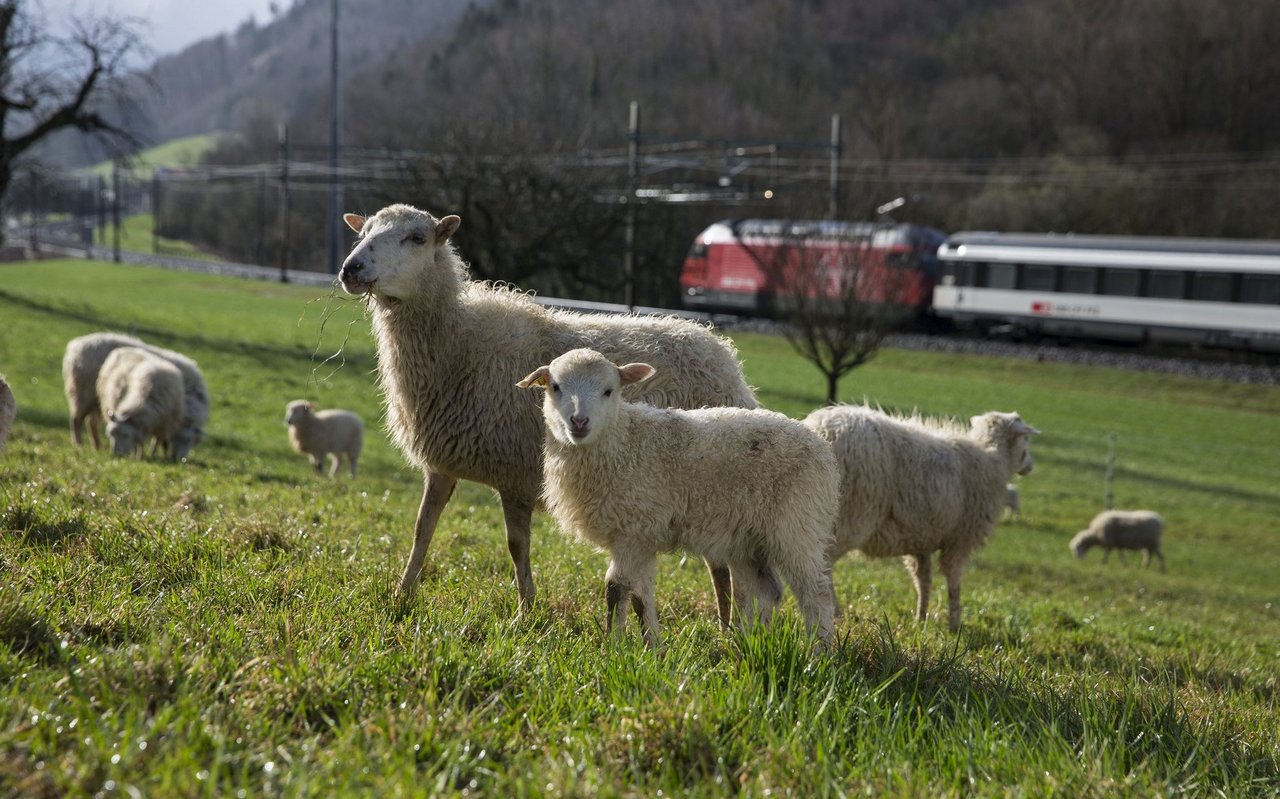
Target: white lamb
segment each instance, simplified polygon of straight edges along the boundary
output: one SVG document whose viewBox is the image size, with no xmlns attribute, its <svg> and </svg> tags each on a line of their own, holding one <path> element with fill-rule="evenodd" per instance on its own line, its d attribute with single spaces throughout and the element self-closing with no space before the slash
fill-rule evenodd
<svg viewBox="0 0 1280 799">
<path fill-rule="evenodd" d="M 366 296 L 377 344 L 379 374 L 391 436 L 408 459 L 424 471 L 424 494 L 415 527 L 414 544 L 399 586 L 406 593 L 417 584 L 429 545 L 440 516 L 459 479 L 473 480 L 496 488 L 503 504 L 507 539 L 522 607 L 532 603 L 535 591 L 529 559 L 530 517 L 542 490 L 543 419 L 535 397 L 514 387 L 511 376 L 525 374 L 571 348 L 590 346 L 619 362 L 644 360 L 658 368 L 660 376 L 627 390 L 628 397 L 673 407 L 733 406 L 757 408 L 755 395 L 745 381 L 733 345 L 701 325 L 675 318 L 576 314 L 545 309 L 517 290 L 469 280 L 466 267 L 450 240 L 460 223 L 459 216 L 436 217 L 406 205 L 391 205 L 369 218 L 347 213 L 343 219 L 360 236 L 339 276 L 345 291 Z M 727 623 L 729 573 L 719 564 L 711 564 L 721 621 Z"/>
<path fill-rule="evenodd" d="M 17 412 L 17 403 L 11 388 L 3 375 L 0 375 L 0 452 L 3 452 Z"/>
<path fill-rule="evenodd" d="M 169 440 L 169 457 L 178 460 L 186 457 L 192 448 L 201 441 L 209 418 L 210 400 L 203 374 L 194 360 L 178 352 L 150 345 L 135 337 L 116 333 L 100 332 L 78 337 L 67 343 L 62 366 L 65 390 L 69 405 L 72 439 L 78 445 L 82 443 L 83 426 L 87 422 L 95 447 L 99 447 L 101 419 L 97 388 L 98 377 L 103 364 L 112 351 L 120 347 L 138 347 L 146 349 L 168 360 L 182 372 L 186 394 L 184 398 L 184 418 L 181 426 Z"/>
<path fill-rule="evenodd" d="M 1083 558 L 1088 550 L 1096 546 L 1104 549 L 1103 562 L 1107 560 L 1112 550 L 1143 550 L 1143 566 L 1149 566 L 1152 556 L 1159 558 L 1161 571 L 1165 570 L 1165 560 L 1161 550 L 1161 542 L 1163 530 L 1163 521 L 1160 515 L 1150 510 L 1128 511 L 1111 510 L 1102 512 L 1094 517 L 1088 528 L 1079 532 L 1070 542 L 1070 547 L 1077 558 Z"/>
<path fill-rule="evenodd" d="M 289 439 L 295 451 L 308 456 L 317 473 L 322 472 L 326 455 L 332 457 L 332 463 L 329 473 L 330 478 L 336 476 L 343 456 L 345 455 L 352 479 L 356 476 L 357 462 L 363 445 L 363 421 L 354 413 L 346 410 L 334 409 L 315 411 L 313 404 L 304 400 L 294 400 L 286 406 L 285 422 L 289 429 Z"/>
<path fill-rule="evenodd" d="M 112 351 L 103 363 L 97 385 L 100 406 L 107 419 L 106 433 L 112 444 L 113 454 L 122 457 L 141 452 L 147 440 L 153 438 L 162 445 L 167 445 L 174 434 L 181 428 L 184 416 L 184 385 L 181 371 L 174 364 L 147 349 L 136 347 L 121 347 Z M 167 447 L 169 459 L 174 459 L 174 448 Z"/>
<path fill-rule="evenodd" d="M 969 431 L 947 421 L 896 417 L 864 406 L 833 406 L 816 410 L 804 422 L 832 444 L 842 472 L 841 502 L 830 559 L 831 563 L 854 548 L 871 557 L 901 556 L 913 576 L 918 595 L 917 618 L 925 620 L 931 591 L 931 555 L 940 550 L 940 565 L 948 584 L 949 625 L 958 630 L 961 616 L 960 590 L 962 571 L 971 553 L 986 542 L 1006 502 L 1006 484 L 1013 475 L 1031 473 L 1030 437 L 1037 433 L 1016 414 L 994 412 L 972 417 Z"/>
<path fill-rule="evenodd" d="M 769 614 L 780 593 L 765 572 L 775 567 L 792 587 L 809 628 L 826 642 L 833 632 L 829 576 L 825 556 L 831 541 L 839 481 L 830 447 L 800 423 L 774 411 L 735 408 L 673 409 L 623 401 L 621 388 L 648 380 L 656 371 L 646 363 L 631 363 L 620 368 L 592 349 L 574 349 L 538 368 L 518 383 L 523 388 L 545 387 L 543 411 L 546 425 L 545 494 L 548 508 L 563 529 L 612 553 L 607 575 L 608 628 L 620 637 L 624 629 L 627 598 L 631 599 L 649 647 L 660 644 L 654 592 L 657 552 L 681 549 L 732 567 L 734 597 L 740 622 Z"/>
</svg>

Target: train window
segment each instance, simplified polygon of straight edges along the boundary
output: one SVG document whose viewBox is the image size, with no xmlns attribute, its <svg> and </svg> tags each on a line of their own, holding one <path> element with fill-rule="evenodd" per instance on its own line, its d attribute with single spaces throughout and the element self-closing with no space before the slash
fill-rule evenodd
<svg viewBox="0 0 1280 799">
<path fill-rule="evenodd" d="M 987 278 L 986 285 L 991 288 L 1004 289 L 1015 289 L 1016 265 L 1004 263 L 990 263 L 987 268 Z"/>
<path fill-rule="evenodd" d="M 1140 273 L 1134 269 L 1113 268 L 1105 271 L 1103 275 L 1103 294 L 1118 296 L 1139 296 L 1139 281 Z"/>
<path fill-rule="evenodd" d="M 1151 297 L 1164 298 L 1183 299 L 1185 292 L 1185 274 L 1179 271 L 1153 270 L 1149 274 L 1146 294 Z"/>
<path fill-rule="evenodd" d="M 1026 290 L 1039 291 L 1053 291 L 1055 287 L 1055 267 L 1042 265 L 1027 265 L 1023 267 L 1022 282 L 1022 288 Z"/>
<path fill-rule="evenodd" d="M 1241 301 L 1246 303 L 1263 304 L 1280 304 L 1280 275 L 1244 275 L 1242 286 Z"/>
<path fill-rule="evenodd" d="M 1199 272 L 1194 276 L 1192 297 L 1197 300 L 1221 302 L 1231 302 L 1233 275 L 1221 273 L 1211 273 Z"/>
<path fill-rule="evenodd" d="M 1093 294 L 1096 288 L 1097 276 L 1097 270 L 1089 267 L 1065 267 L 1063 271 L 1062 291 L 1067 293 L 1084 294 Z M 1136 294 L 1136 272 L 1134 285 Z"/>
</svg>

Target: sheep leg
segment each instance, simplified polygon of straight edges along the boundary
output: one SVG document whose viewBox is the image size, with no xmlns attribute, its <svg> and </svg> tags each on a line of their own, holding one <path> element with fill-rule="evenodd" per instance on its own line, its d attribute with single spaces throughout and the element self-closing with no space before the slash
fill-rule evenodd
<svg viewBox="0 0 1280 799">
<path fill-rule="evenodd" d="M 1165 560 L 1163 554 L 1159 548 L 1155 548 L 1152 552 L 1159 560 L 1159 566 L 1161 573 L 1165 572 Z"/>
<path fill-rule="evenodd" d="M 514 499 L 504 494 L 501 498 L 503 507 L 508 548 L 514 566 L 516 583 L 522 609 L 531 608 L 535 595 L 535 587 L 530 564 L 530 534 L 533 503 L 522 499 Z"/>
<path fill-rule="evenodd" d="M 102 420 L 100 414 L 96 413 L 90 413 L 87 417 L 87 424 L 93 441 L 94 449 L 101 449 L 102 445 Z"/>
<path fill-rule="evenodd" d="M 940 565 L 947 582 L 948 598 L 949 628 L 954 632 L 959 630 L 961 617 L 961 581 L 963 569 L 967 558 L 967 552 L 961 552 L 953 550 L 943 551 L 940 560 Z"/>
<path fill-rule="evenodd" d="M 761 587 L 757 578 L 757 571 L 753 563 L 745 560 L 740 560 L 732 563 L 730 570 L 733 605 L 733 620 L 738 628 L 744 630 L 762 618 L 764 601 L 761 595 Z"/>
<path fill-rule="evenodd" d="M 350 475 L 351 478 L 355 478 L 357 471 L 357 463 L 358 455 L 354 453 L 348 453 L 348 463 Z"/>
<path fill-rule="evenodd" d="M 615 551 L 607 573 L 608 630 L 615 640 L 624 637 L 626 611 L 625 600 L 629 598 L 639 621 L 646 646 L 651 649 L 658 649 L 661 644 L 655 601 L 656 557 L 655 553 Z"/>
<path fill-rule="evenodd" d="M 323 472 L 324 456 L 322 455 L 313 454 L 313 455 L 308 456 L 316 473 L 321 475 Z"/>
<path fill-rule="evenodd" d="M 926 621 L 932 586 L 932 563 L 930 554 L 924 555 L 910 555 L 904 556 L 904 563 L 913 578 L 918 597 L 916 617 L 918 621 Z"/>
<path fill-rule="evenodd" d="M 730 570 L 727 566 L 706 560 L 706 564 L 711 576 L 717 607 L 718 618 L 723 628 L 729 628 L 731 620 L 731 595 L 732 579 Z"/>
<path fill-rule="evenodd" d="M 329 470 L 329 477 L 334 480 L 341 464 L 341 456 L 337 453 L 329 453 L 328 456 L 332 461 Z"/>
<path fill-rule="evenodd" d="M 412 591 L 419 581 L 425 557 L 441 514 L 456 487 L 457 479 L 438 473 L 427 471 L 424 477 L 424 493 L 415 524 L 415 534 L 411 552 L 400 583 L 400 592 L 407 595 Z"/>
<path fill-rule="evenodd" d="M 822 553 L 816 553 L 814 557 L 805 557 L 797 553 L 774 551 L 773 556 L 778 569 L 791 587 L 810 633 L 815 634 L 824 646 L 832 640 L 834 631 L 832 598 L 833 594 L 828 576 L 831 572 Z"/>
</svg>

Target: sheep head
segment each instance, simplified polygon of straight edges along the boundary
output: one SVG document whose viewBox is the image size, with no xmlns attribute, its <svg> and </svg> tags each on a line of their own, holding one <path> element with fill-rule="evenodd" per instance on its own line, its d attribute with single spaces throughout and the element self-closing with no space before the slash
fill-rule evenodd
<svg viewBox="0 0 1280 799">
<path fill-rule="evenodd" d="M 113 455 L 120 457 L 127 457 L 141 448 L 143 435 L 138 427 L 132 423 L 129 417 L 112 412 L 108 414 L 106 433 L 112 444 Z"/>
<path fill-rule="evenodd" d="M 654 374 L 654 367 L 643 363 L 633 363 L 618 367 L 594 350 L 582 348 L 569 351 L 531 373 L 516 384 L 521 388 L 544 388 L 544 418 L 549 432 L 556 441 L 571 447 L 591 443 L 612 426 L 618 414 L 622 399 L 620 389 L 624 386 L 642 382 Z"/>
<path fill-rule="evenodd" d="M 1039 434 L 1039 431 L 1025 423 L 1017 413 L 989 412 L 978 416 L 971 417 L 971 430 L 975 439 L 1006 453 L 1011 471 L 1024 476 L 1030 474 L 1035 465 L 1030 452 L 1030 437 Z"/>
<path fill-rule="evenodd" d="M 453 267 L 440 257 L 448 252 L 449 240 L 460 224 L 460 217 L 451 214 L 438 220 L 430 214 L 407 205 L 397 204 L 385 208 L 369 218 L 350 213 L 344 215 L 344 222 L 360 236 L 339 272 L 339 279 L 345 291 L 357 295 L 369 295 L 379 299 L 405 300 L 430 290 L 433 278 Z"/>
<path fill-rule="evenodd" d="M 314 410 L 314 406 L 311 402 L 303 400 L 296 400 L 289 403 L 286 407 L 285 424 L 291 426 L 297 425 L 301 423 L 312 415 Z"/>
<path fill-rule="evenodd" d="M 1100 543 L 1093 530 L 1087 529 L 1079 532 L 1073 537 L 1069 544 L 1070 549 L 1077 558 L 1083 558 L 1087 551 Z"/>
</svg>

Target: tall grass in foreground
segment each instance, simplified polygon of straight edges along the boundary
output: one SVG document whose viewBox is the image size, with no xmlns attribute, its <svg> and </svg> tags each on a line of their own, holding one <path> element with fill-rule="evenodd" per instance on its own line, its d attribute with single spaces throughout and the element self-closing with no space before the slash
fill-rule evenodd
<svg viewBox="0 0 1280 799">
<path fill-rule="evenodd" d="M 775 628 L 728 635 L 717 629 L 706 571 L 696 559 L 664 558 L 658 586 L 666 652 L 603 638 L 603 555 L 565 538 L 536 516 L 533 559 L 540 596 L 534 611 L 518 616 L 498 506 L 488 489 L 464 483 L 440 523 L 422 590 L 408 601 L 392 592 L 406 553 L 421 482 L 379 434 L 371 338 L 358 304 L 312 290 L 87 262 L 0 265 L 0 363 L 21 403 L 16 431 L 0 461 L 0 794 L 295 795 L 312 794 L 663 795 L 1181 795 L 1276 796 L 1280 789 L 1280 551 L 1276 520 L 1280 507 L 1280 391 L 1089 368 L 889 351 L 845 381 L 848 399 L 961 417 L 989 409 L 1016 410 L 1045 433 L 1033 443 L 1037 471 L 1022 481 L 1023 519 L 1003 525 L 966 571 L 964 629 L 948 634 L 940 595 L 925 627 L 911 620 L 912 588 L 900 564 L 848 558 L 836 567 L 837 588 L 847 613 L 834 652 L 814 655 L 789 605 Z M 58 365 L 67 339 L 97 329 L 129 330 L 198 358 L 214 394 L 210 436 L 185 465 L 120 460 L 70 446 Z M 1065 542 L 1100 507 L 1107 434 L 1118 433 L 1117 506 L 1156 508 L 1166 516 L 1168 573 L 1071 557 Z M 286 444 L 283 404 L 300 396 L 361 413 L 369 427 L 359 480 L 318 478 Z M 749 378 L 767 405 L 799 417 L 821 401 L 821 377 L 777 339 L 737 336 Z"/>
</svg>

